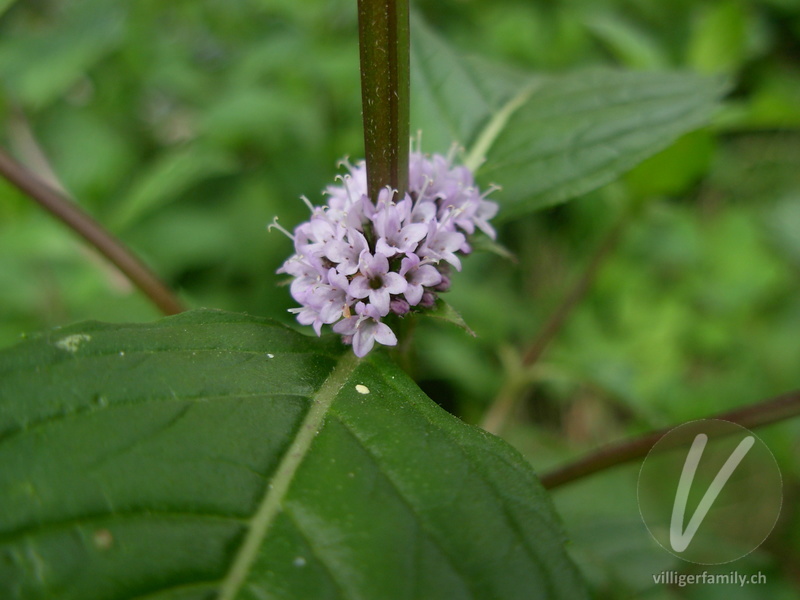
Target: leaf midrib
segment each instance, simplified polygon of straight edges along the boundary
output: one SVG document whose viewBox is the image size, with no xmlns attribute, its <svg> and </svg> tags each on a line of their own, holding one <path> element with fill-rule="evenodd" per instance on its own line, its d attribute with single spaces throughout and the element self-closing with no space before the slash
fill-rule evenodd
<svg viewBox="0 0 800 600">
<path fill-rule="evenodd" d="M 297 435 L 285 453 L 256 511 L 248 522 L 248 530 L 221 585 L 218 600 L 234 600 L 244 582 L 273 521 L 280 511 L 282 502 L 287 493 L 296 472 L 309 450 L 313 441 L 337 395 L 360 362 L 352 352 L 346 352 L 339 361 L 314 396 L 310 398 L 310 409 L 300 425 Z"/>
</svg>

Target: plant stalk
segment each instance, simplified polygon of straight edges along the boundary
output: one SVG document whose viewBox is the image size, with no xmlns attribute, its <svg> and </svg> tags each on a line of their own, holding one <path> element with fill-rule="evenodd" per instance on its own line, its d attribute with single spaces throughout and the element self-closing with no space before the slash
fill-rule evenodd
<svg viewBox="0 0 800 600">
<path fill-rule="evenodd" d="M 376 202 L 380 190 L 388 185 L 402 197 L 408 189 L 410 66 L 409 9 L 407 0 L 358 0 L 359 39 L 365 150 L 369 197 Z"/>
<path fill-rule="evenodd" d="M 10 157 L 6 152 L 0 149 L 0 174 L 16 187 L 80 235 L 110 261 L 166 315 L 176 314 L 186 310 L 174 293 L 128 248 L 77 205 L 56 191 L 36 175 Z"/>
<path fill-rule="evenodd" d="M 632 439 L 610 444 L 573 462 L 544 474 L 540 479 L 545 488 L 551 489 L 602 471 L 646 456 L 650 450 L 663 436 L 674 428 L 673 426 L 648 433 Z M 706 418 L 729 421 L 750 429 L 771 424 L 800 415 L 800 389 L 758 403 Z"/>
</svg>

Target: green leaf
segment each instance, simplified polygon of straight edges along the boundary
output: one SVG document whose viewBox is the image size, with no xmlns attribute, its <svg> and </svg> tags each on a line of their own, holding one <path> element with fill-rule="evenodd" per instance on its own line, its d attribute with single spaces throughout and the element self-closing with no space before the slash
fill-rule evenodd
<svg viewBox="0 0 800 600">
<path fill-rule="evenodd" d="M 681 135 L 705 125 L 711 119 L 727 86 L 723 79 L 703 77 L 687 73 L 656 72 L 652 73 L 599 70 L 553 78 L 535 89 L 526 103 L 514 113 L 491 147 L 481 176 L 503 185 L 503 194 L 496 197 L 503 203 L 502 219 L 541 208 L 579 196 L 612 181 L 642 161 L 670 145 Z"/>
<path fill-rule="evenodd" d="M 17 0 L 0 0 L 0 16 L 2 16 L 16 1 Z"/>
<path fill-rule="evenodd" d="M 614 70 L 598 70 L 548 77 L 513 74 L 497 70 L 491 78 L 484 77 L 487 65 L 461 59 L 428 29 L 415 25 L 413 72 L 414 91 L 417 97 L 415 126 L 430 124 L 433 139 L 440 144 L 446 136 L 469 148 L 466 165 L 474 169 L 480 166 L 479 178 L 482 183 L 495 182 L 504 189 L 493 198 L 502 205 L 498 218 L 503 220 L 562 202 L 609 183 L 642 161 L 665 148 L 682 135 L 708 124 L 728 86 L 726 80 L 681 72 L 633 72 Z"/>
<path fill-rule="evenodd" d="M 644 161 L 628 173 L 625 177 L 631 192 L 642 198 L 646 198 L 661 195 L 676 195 L 684 193 L 688 188 L 702 178 L 707 171 L 714 156 L 715 146 L 715 137 L 707 130 L 699 130 L 683 136 L 667 148 Z"/>
<path fill-rule="evenodd" d="M 131 190 L 117 205 L 111 221 L 112 226 L 116 231 L 130 226 L 148 214 L 176 199 L 194 185 L 213 177 L 230 173 L 236 170 L 236 161 L 228 154 L 219 150 L 206 148 L 202 146 L 194 145 L 171 152 L 166 153 L 145 172 Z"/>
<path fill-rule="evenodd" d="M 517 256 L 506 247 L 486 235 L 481 234 L 470 238 L 470 244 L 474 252 L 489 252 L 516 264 L 518 260 Z"/>
<path fill-rule="evenodd" d="M 441 320 L 451 323 L 462 329 L 473 337 L 477 337 L 475 333 L 467 324 L 461 315 L 449 304 L 440 298 L 438 298 L 434 307 L 430 310 L 420 313 L 424 316 Z"/>
<path fill-rule="evenodd" d="M 688 64 L 698 71 L 711 73 L 732 71 L 740 66 L 747 56 L 748 21 L 744 7 L 737 1 L 729 1 L 706 7 L 695 21 L 695 26 L 688 44 Z"/>
<path fill-rule="evenodd" d="M 585 25 L 609 50 L 623 65 L 633 68 L 644 69 L 664 68 L 668 64 L 668 60 L 658 43 L 634 24 L 615 14 L 602 12 L 599 14 L 587 16 L 585 20 Z"/>
<path fill-rule="evenodd" d="M 454 142 L 464 146 L 471 144 L 478 135 L 481 127 L 529 82 L 529 77 L 520 75 L 508 69 L 477 60 L 464 60 L 431 30 L 419 17 L 414 17 L 411 24 L 412 41 L 411 52 L 412 97 L 411 110 L 412 130 L 422 129 L 424 146 L 432 151 L 444 151 Z"/>
<path fill-rule="evenodd" d="M 214 311 L 195 311 L 146 325 L 112 325 L 89 322 L 53 331 L 0 353 L 0 598 L 108 599 L 142 597 L 165 600 L 255 598 L 426 598 L 586 598 L 583 587 L 562 548 L 562 535 L 548 499 L 528 464 L 503 441 L 461 422 L 436 406 L 382 353 L 359 361 L 335 339 L 311 339 L 265 319 Z"/>
<path fill-rule="evenodd" d="M 36 36 L 20 34 L 5 36 L 0 45 L 0 81 L 13 96 L 38 108 L 46 106 L 68 90 L 74 84 L 91 68 L 121 43 L 125 33 L 125 17 L 127 10 L 125 3 L 109 3 L 102 0 L 92 0 L 87 2 L 71 3 L 65 7 L 64 15 L 58 19 L 58 24 L 43 27 Z"/>
</svg>

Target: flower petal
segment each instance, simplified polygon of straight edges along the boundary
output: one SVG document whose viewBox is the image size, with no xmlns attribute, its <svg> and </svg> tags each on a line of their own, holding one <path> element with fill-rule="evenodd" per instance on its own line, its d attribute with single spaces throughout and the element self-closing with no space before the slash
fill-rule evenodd
<svg viewBox="0 0 800 600">
<path fill-rule="evenodd" d="M 370 294 L 371 290 L 367 278 L 362 275 L 357 275 L 350 283 L 348 290 L 348 292 L 352 297 L 360 299 L 365 298 Z"/>
<path fill-rule="evenodd" d="M 386 291 L 391 294 L 400 294 L 405 290 L 408 284 L 405 278 L 397 273 L 389 272 L 383 276 L 383 286 Z"/>
<path fill-rule="evenodd" d="M 362 325 L 355 333 L 353 340 L 353 349 L 355 354 L 360 358 L 366 355 L 373 348 L 375 339 L 373 335 L 372 327 L 366 327 Z"/>
<path fill-rule="evenodd" d="M 375 324 L 374 331 L 374 339 L 380 344 L 388 346 L 393 346 L 397 344 L 397 337 L 390 327 L 384 323 L 380 322 Z"/>
<path fill-rule="evenodd" d="M 369 296 L 370 298 L 370 302 L 377 310 L 380 316 L 384 316 L 388 314 L 390 307 L 390 294 L 384 287 L 376 290 L 370 290 Z"/>
</svg>

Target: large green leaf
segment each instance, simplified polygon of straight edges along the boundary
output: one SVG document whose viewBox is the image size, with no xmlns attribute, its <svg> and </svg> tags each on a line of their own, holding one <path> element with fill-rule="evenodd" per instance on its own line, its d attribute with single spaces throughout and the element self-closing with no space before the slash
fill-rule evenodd
<svg viewBox="0 0 800 600">
<path fill-rule="evenodd" d="M 720 79 L 712 79 L 687 73 L 649 73 L 600 70 L 550 79 L 533 90 L 527 100 L 510 118 L 489 149 L 487 163 L 480 174 L 503 185 L 504 217 L 543 207 L 575 197 L 610 182 L 642 161 L 667 147 L 685 133 L 708 123 L 727 85 Z"/>
<path fill-rule="evenodd" d="M 528 464 L 504 442 L 461 422 L 439 408 L 381 353 L 360 361 L 336 341 L 311 339 L 265 319 L 214 311 L 195 311 L 147 325 L 81 324 L 57 330 L 0 353 L 0 597 L 82 599 L 146 598 L 150 600 L 260 598 L 290 599 L 585 598 L 583 588 L 562 547 L 562 536 L 548 499 Z"/>
<path fill-rule="evenodd" d="M 412 107 L 416 127 L 430 128 L 439 147 L 446 136 L 467 148 L 467 167 L 480 168 L 479 180 L 500 184 L 504 190 L 492 197 L 503 205 L 498 218 L 505 219 L 574 198 L 605 184 L 671 144 L 683 134 L 708 124 L 728 86 L 725 80 L 681 72 L 633 72 L 603 69 L 557 76 L 523 76 L 492 67 L 483 62 L 463 60 L 425 26 L 417 22 L 414 34 L 413 84 L 416 102 Z"/>
</svg>

